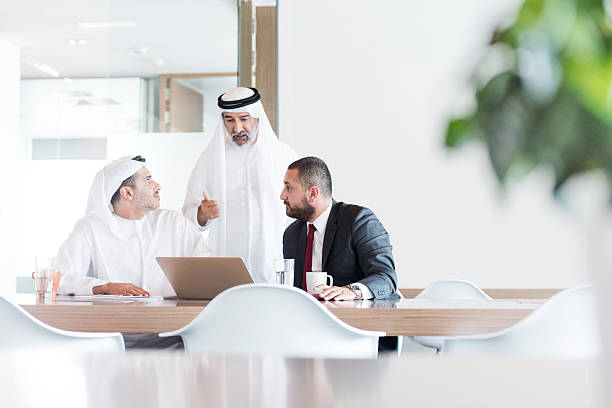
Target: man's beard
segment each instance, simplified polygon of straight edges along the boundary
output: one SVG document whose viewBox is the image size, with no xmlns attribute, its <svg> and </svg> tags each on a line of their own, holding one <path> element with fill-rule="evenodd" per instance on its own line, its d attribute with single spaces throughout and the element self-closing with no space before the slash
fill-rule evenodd
<svg viewBox="0 0 612 408">
<path fill-rule="evenodd" d="M 160 206 L 160 202 L 158 198 L 154 197 L 144 197 L 141 195 L 137 193 L 137 194 L 134 201 L 136 205 L 137 206 L 145 210 L 150 211 L 158 209 Z"/>
<path fill-rule="evenodd" d="M 286 201 L 284 201 L 286 208 L 286 215 L 290 217 L 298 219 L 298 220 L 307 222 L 311 219 L 315 212 L 315 208 L 309 204 L 305 198 L 302 197 L 301 206 L 297 207 L 298 206 L 292 206 Z"/>
<path fill-rule="evenodd" d="M 242 147 L 248 145 L 250 141 L 250 137 L 249 133 L 244 130 L 243 130 L 239 132 L 233 132 L 231 135 L 233 141 L 237 146 Z"/>
</svg>

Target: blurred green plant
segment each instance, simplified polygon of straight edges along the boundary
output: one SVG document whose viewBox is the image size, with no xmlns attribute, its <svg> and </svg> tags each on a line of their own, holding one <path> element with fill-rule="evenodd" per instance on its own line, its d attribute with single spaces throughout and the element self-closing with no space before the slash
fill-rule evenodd
<svg viewBox="0 0 612 408">
<path fill-rule="evenodd" d="M 553 169 L 555 176 L 555 192 L 573 175 L 600 168 L 612 185 L 612 0 L 526 0 L 512 24 L 498 29 L 494 32 L 486 56 L 474 71 L 473 79 L 475 92 L 476 108 L 472 114 L 451 120 L 448 125 L 445 142 L 449 148 L 456 148 L 469 141 L 480 140 L 486 143 L 490 159 L 498 179 L 503 184 L 509 180 L 521 178 L 537 166 L 543 165 Z"/>
</svg>

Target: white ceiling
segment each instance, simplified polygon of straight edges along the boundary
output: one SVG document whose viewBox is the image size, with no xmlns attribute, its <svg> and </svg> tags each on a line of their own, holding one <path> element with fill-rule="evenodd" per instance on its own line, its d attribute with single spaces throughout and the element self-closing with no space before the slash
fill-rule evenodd
<svg viewBox="0 0 612 408">
<path fill-rule="evenodd" d="M 61 77 L 113 77 L 136 76 L 147 77 L 167 73 L 237 72 L 237 53 L 238 23 L 237 0 L 22 0 L 18 1 L 4 0 L 0 2 L 0 37 L 20 47 L 22 53 L 59 71 Z M 134 21 L 136 25 L 132 27 L 85 29 L 77 27 L 78 21 Z M 52 78 L 26 64 L 22 62 L 22 78 Z M 71 46 L 66 43 L 70 39 L 84 39 L 88 43 L 84 46 Z M 144 55 L 137 55 L 132 49 L 145 46 L 148 50 Z M 163 66 L 155 65 L 155 59 L 163 59 Z"/>
</svg>

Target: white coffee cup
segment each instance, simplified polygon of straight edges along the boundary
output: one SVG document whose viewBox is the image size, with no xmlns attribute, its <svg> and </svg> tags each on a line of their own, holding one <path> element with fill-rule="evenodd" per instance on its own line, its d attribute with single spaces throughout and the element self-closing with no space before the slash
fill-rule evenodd
<svg viewBox="0 0 612 408">
<path fill-rule="evenodd" d="M 327 284 L 329 278 L 329 286 L 333 286 L 333 277 L 325 272 L 307 272 L 306 275 L 307 292 L 310 294 L 320 293 L 320 290 L 316 291 L 313 289 L 317 286 L 323 284 Z"/>
</svg>

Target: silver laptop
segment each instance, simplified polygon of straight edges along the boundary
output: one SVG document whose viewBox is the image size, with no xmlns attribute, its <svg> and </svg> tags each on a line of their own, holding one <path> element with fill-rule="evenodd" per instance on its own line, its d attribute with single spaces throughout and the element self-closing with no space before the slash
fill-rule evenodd
<svg viewBox="0 0 612 408">
<path fill-rule="evenodd" d="M 237 285 L 253 283 L 253 280 L 242 259 L 238 257 L 157 257 L 156 260 L 179 298 L 186 299 L 211 299 L 223 291 Z"/>
</svg>

